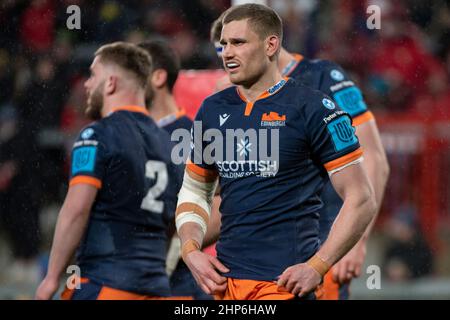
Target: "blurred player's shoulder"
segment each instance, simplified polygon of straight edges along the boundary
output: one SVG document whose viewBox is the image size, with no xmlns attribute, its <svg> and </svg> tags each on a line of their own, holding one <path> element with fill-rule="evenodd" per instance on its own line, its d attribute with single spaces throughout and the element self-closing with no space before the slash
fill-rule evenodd
<svg viewBox="0 0 450 320">
<path fill-rule="evenodd" d="M 322 59 L 310 59 L 304 58 L 294 74 L 293 72 L 292 77 L 301 77 L 302 73 L 306 74 L 310 74 L 320 79 L 320 82 L 325 83 L 336 84 L 341 82 L 350 80 L 347 74 L 343 68 L 337 63 L 333 61 Z"/>
<path fill-rule="evenodd" d="M 285 89 L 286 94 L 293 98 L 291 100 L 296 102 L 295 105 L 303 105 L 308 103 L 312 101 L 320 101 L 325 98 L 330 98 L 321 91 L 314 88 L 306 85 L 301 81 L 294 78 L 290 78 L 286 86 L 286 91 Z"/>
<path fill-rule="evenodd" d="M 202 108 L 205 109 L 212 107 L 217 106 L 217 104 L 237 103 L 242 103 L 242 99 L 240 97 L 236 86 L 232 86 L 212 94 L 210 96 L 206 97 L 202 104 Z"/>
</svg>

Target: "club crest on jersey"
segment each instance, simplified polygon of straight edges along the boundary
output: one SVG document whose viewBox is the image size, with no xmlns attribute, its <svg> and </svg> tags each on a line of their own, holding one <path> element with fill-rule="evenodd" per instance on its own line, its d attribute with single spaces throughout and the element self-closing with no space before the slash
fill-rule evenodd
<svg viewBox="0 0 450 320">
<path fill-rule="evenodd" d="M 333 69 L 330 73 L 331 78 L 335 80 L 336 81 L 341 81 L 345 78 L 344 77 L 343 73 L 336 69 Z"/>
<path fill-rule="evenodd" d="M 285 126 L 286 119 L 286 115 L 279 115 L 279 113 L 275 112 L 269 112 L 267 113 L 263 113 L 262 117 L 261 118 L 261 126 L 267 126 L 274 127 Z"/>
<path fill-rule="evenodd" d="M 335 105 L 334 102 L 329 99 L 325 98 L 322 101 L 323 105 L 328 109 L 330 110 L 334 110 L 335 109 Z"/>
</svg>

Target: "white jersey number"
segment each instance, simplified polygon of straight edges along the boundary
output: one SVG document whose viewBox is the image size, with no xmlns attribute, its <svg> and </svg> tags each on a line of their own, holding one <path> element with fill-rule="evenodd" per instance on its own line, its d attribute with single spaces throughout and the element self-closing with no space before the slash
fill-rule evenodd
<svg viewBox="0 0 450 320">
<path fill-rule="evenodd" d="M 168 184 L 168 177 L 167 168 L 165 162 L 150 160 L 146 162 L 145 175 L 146 177 L 155 180 L 156 178 L 156 182 L 154 186 L 150 188 L 147 194 L 144 198 L 141 204 L 141 209 L 146 210 L 160 214 L 162 214 L 164 207 L 164 202 L 156 199 L 164 192 Z"/>
</svg>

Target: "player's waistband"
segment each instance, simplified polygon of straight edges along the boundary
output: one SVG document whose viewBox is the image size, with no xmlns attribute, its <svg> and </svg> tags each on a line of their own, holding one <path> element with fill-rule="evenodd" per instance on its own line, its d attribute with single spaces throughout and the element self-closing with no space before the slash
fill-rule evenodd
<svg viewBox="0 0 450 320">
<path fill-rule="evenodd" d="M 227 278 L 227 290 L 221 294 L 218 294 L 213 297 L 217 300 L 292 300 L 298 298 L 285 289 L 279 287 L 274 280 L 273 282 L 267 281 L 262 281 L 243 279 Z M 310 294 L 305 297 L 307 299 L 315 299 L 314 294 Z"/>
<path fill-rule="evenodd" d="M 145 295 L 101 285 L 94 282 L 87 278 L 79 278 L 78 288 L 76 281 L 72 281 L 66 285 L 65 289 L 61 294 L 61 300 L 86 300 L 88 299 L 93 300 L 192 300 L 192 297 L 184 296 L 175 296 L 165 297 Z"/>
</svg>

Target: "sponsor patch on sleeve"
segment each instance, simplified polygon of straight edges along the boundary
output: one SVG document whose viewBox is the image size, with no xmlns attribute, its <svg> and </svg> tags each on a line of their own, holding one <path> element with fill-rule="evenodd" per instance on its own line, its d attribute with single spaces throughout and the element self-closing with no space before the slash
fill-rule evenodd
<svg viewBox="0 0 450 320">
<path fill-rule="evenodd" d="M 86 147 L 81 147 L 74 149 L 73 153 L 72 164 L 72 176 L 79 172 L 94 172 L 95 162 L 97 150 L 97 147 L 93 146 L 84 146 Z"/>
<path fill-rule="evenodd" d="M 354 133 L 354 129 L 351 124 L 349 117 L 343 116 L 334 120 L 327 124 L 327 128 L 332 138 L 333 143 L 336 151 L 338 152 L 344 149 L 357 143 L 358 140 Z"/>
<path fill-rule="evenodd" d="M 352 116 L 360 114 L 367 110 L 367 106 L 363 99 L 361 91 L 356 87 L 350 87 L 335 93 L 333 96 L 334 99 L 341 108 L 346 111 Z"/>
</svg>

